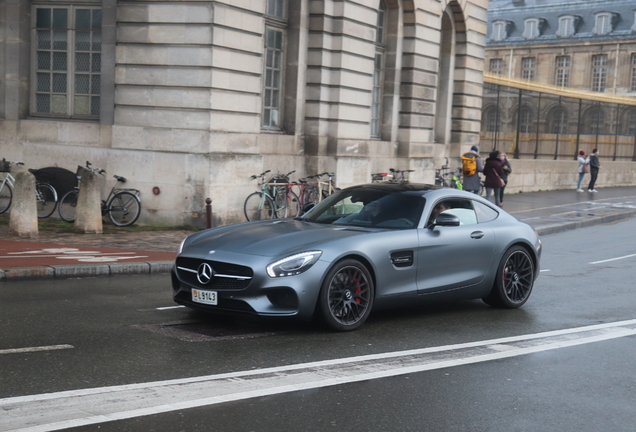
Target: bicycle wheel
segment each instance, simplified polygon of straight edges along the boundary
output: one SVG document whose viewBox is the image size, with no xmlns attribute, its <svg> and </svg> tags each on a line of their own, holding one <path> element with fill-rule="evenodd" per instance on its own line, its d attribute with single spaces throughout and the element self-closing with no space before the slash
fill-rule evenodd
<svg viewBox="0 0 636 432">
<path fill-rule="evenodd" d="M 260 192 L 254 192 L 247 197 L 244 204 L 244 213 L 248 221 L 265 220 L 274 218 L 274 204 L 270 197 Z"/>
<path fill-rule="evenodd" d="M 74 222 L 76 213 L 76 209 L 79 192 L 77 188 L 66 193 L 59 202 L 58 211 L 60 218 L 65 221 L 70 223 Z"/>
<path fill-rule="evenodd" d="M 42 184 L 36 184 L 36 194 L 37 210 L 38 218 L 46 218 L 50 216 L 55 210 L 57 205 L 57 193 L 55 189 L 49 184 L 44 183 Z"/>
<path fill-rule="evenodd" d="M 123 191 L 115 194 L 108 204 L 107 210 L 109 218 L 114 225 L 120 227 L 125 227 L 133 225 L 139 217 L 141 212 L 141 205 L 139 197 L 135 194 L 130 192 Z"/>
<path fill-rule="evenodd" d="M 294 192 L 289 191 L 284 187 L 279 187 L 276 192 L 274 199 L 275 207 L 275 211 L 276 217 L 281 218 L 294 217 L 298 215 L 298 198 Z"/>
<path fill-rule="evenodd" d="M 10 208 L 12 201 L 12 190 L 8 183 L 4 183 L 3 185 L 0 185 L 0 214 L 4 213 Z"/>
<path fill-rule="evenodd" d="M 289 190 L 287 194 L 287 205 L 289 209 L 289 217 L 296 217 L 301 215 L 300 204 L 300 199 L 293 191 Z"/>
</svg>

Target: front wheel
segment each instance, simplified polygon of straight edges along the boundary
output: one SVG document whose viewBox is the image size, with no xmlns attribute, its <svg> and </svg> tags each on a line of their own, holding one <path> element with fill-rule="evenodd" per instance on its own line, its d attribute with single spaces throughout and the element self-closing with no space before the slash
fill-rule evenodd
<svg viewBox="0 0 636 432">
<path fill-rule="evenodd" d="M 264 220 L 273 219 L 275 214 L 274 209 L 274 204 L 270 197 L 260 192 L 254 192 L 248 196 L 244 204 L 244 213 L 248 221 Z"/>
<path fill-rule="evenodd" d="M 107 210 L 110 220 L 115 226 L 122 227 L 132 226 L 140 216 L 141 210 L 141 205 L 139 197 L 133 193 L 124 191 L 115 194 L 108 204 Z"/>
<path fill-rule="evenodd" d="M 36 201 L 38 218 L 46 218 L 50 216 L 55 210 L 57 205 L 57 193 L 55 189 L 51 185 L 47 184 L 36 184 Z"/>
<path fill-rule="evenodd" d="M 355 330 L 363 324 L 370 314 L 374 298 L 374 284 L 370 274 L 366 267 L 358 261 L 353 259 L 346 259 L 336 264 L 328 273 L 321 288 L 319 300 L 320 313 L 328 326 L 337 331 L 348 331 Z"/>
<path fill-rule="evenodd" d="M 12 190 L 7 181 L 4 184 L 0 183 L 0 214 L 4 213 L 10 208 L 12 201 Z"/>
<path fill-rule="evenodd" d="M 483 299 L 488 305 L 507 308 L 517 308 L 523 305 L 528 299 L 532 291 L 533 285 L 535 278 L 533 261 L 526 249 L 520 246 L 514 246 L 506 251 L 499 265 L 493 287 L 489 295 Z"/>
<path fill-rule="evenodd" d="M 59 202 L 58 211 L 60 218 L 66 222 L 73 223 L 75 219 L 79 190 L 77 188 L 66 193 Z"/>
</svg>

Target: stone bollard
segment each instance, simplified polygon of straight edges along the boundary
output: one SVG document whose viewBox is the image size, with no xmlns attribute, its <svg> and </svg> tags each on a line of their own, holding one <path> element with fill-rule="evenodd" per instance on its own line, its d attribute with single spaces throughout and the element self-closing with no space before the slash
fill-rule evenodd
<svg viewBox="0 0 636 432">
<path fill-rule="evenodd" d="M 24 237 L 36 238 L 38 235 L 38 225 L 36 195 L 36 180 L 33 174 L 29 172 L 20 172 L 15 175 L 15 183 L 13 201 L 10 212 L 9 232 Z"/>
<path fill-rule="evenodd" d="M 85 233 L 92 233 L 101 234 L 103 231 L 101 207 L 101 203 L 100 184 L 98 174 L 87 172 L 81 175 L 79 193 L 76 210 L 75 227 Z"/>
</svg>

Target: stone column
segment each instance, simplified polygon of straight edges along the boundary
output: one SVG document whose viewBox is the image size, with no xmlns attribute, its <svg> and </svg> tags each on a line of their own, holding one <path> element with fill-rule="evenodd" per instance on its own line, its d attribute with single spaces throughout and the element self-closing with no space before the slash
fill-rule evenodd
<svg viewBox="0 0 636 432">
<path fill-rule="evenodd" d="M 15 175 L 15 183 L 13 201 L 10 212 L 10 220 L 9 229 L 10 233 L 23 237 L 37 238 L 38 234 L 37 204 L 35 199 L 36 195 L 36 181 L 34 175 L 29 172 L 20 172 Z"/>
<path fill-rule="evenodd" d="M 101 234 L 103 230 L 101 207 L 101 200 L 99 176 L 94 173 L 89 172 L 82 175 L 80 182 L 80 186 L 78 200 L 76 210 L 75 227 L 85 233 L 96 233 Z"/>
</svg>

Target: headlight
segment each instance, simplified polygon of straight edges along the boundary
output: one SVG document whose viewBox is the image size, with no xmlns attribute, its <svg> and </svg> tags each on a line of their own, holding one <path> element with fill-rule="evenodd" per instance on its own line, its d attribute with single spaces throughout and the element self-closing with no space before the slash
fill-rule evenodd
<svg viewBox="0 0 636 432">
<path fill-rule="evenodd" d="M 180 244 L 177 251 L 177 255 L 181 254 L 182 251 L 186 240 L 188 238 L 184 238 Z"/>
<path fill-rule="evenodd" d="M 290 256 L 271 264 L 267 266 L 267 272 L 270 277 L 280 277 L 297 275 L 307 270 L 318 260 L 322 253 L 321 251 L 311 251 Z"/>
</svg>

